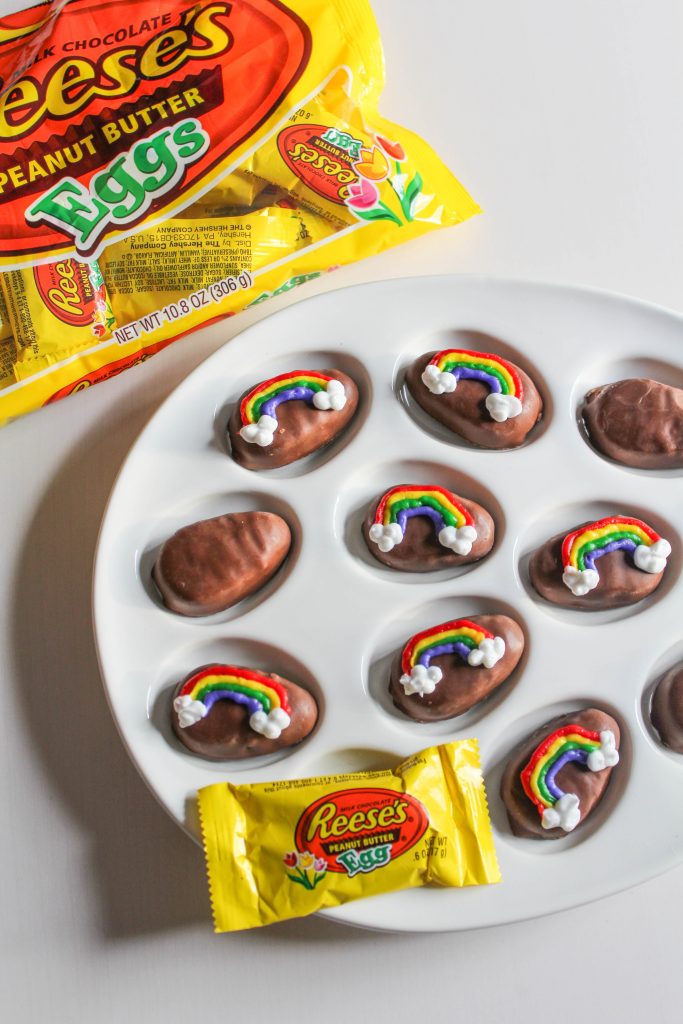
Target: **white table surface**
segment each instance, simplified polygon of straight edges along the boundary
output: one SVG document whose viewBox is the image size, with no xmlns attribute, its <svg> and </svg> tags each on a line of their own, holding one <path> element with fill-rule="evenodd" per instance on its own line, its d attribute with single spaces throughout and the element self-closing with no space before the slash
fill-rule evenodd
<svg viewBox="0 0 683 1024">
<path fill-rule="evenodd" d="M 179 342 L 152 360 L 90 391 L 15 422 L 0 432 L 1 504 L 4 573 L 0 597 L 0 633 L 3 699 L 0 740 L 4 816 L 0 852 L 0 1002 L 12 1022 L 231 1020 L 369 1020 L 372 1013 L 402 1022 L 430 1013 L 473 1021 L 574 1020 L 577 1014 L 622 1022 L 680 1020 L 678 920 L 683 899 L 683 867 L 621 895 L 556 916 L 502 928 L 442 936 L 372 934 L 313 918 L 229 937 L 212 933 L 201 851 L 168 819 L 133 768 L 113 727 L 98 676 L 90 619 L 90 573 L 98 526 L 117 468 L 148 417 L 182 378 L 227 338 L 276 307 L 275 302 Z M 330 287 L 411 274 L 480 272 L 579 283 L 626 293 L 682 310 L 683 135 L 681 131 L 683 8 L 676 0 L 517 0 L 374 0 L 386 51 L 388 81 L 382 112 L 425 135 L 487 210 L 460 228 L 439 232 L 301 289 L 279 306 Z M 24 5 L 3 0 L 2 11 Z"/>
</svg>

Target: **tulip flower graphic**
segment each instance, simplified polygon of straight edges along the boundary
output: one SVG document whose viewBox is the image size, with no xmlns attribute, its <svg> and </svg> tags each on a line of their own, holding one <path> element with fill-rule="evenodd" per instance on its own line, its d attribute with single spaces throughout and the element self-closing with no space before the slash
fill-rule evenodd
<svg viewBox="0 0 683 1024">
<path fill-rule="evenodd" d="M 283 862 L 289 869 L 296 869 L 295 874 L 288 870 L 287 877 L 293 882 L 302 886 L 311 892 L 323 878 L 327 871 L 327 862 L 322 858 L 317 858 L 307 850 L 300 853 L 291 852 L 283 856 Z"/>
<path fill-rule="evenodd" d="M 403 162 L 406 157 L 405 152 L 402 146 L 399 142 L 392 142 L 379 135 L 375 136 L 377 142 L 382 149 L 389 157 L 398 162 Z"/>
<path fill-rule="evenodd" d="M 351 207 L 355 211 L 361 211 L 368 210 L 377 205 L 379 198 L 379 193 L 377 187 L 371 182 L 364 178 L 360 178 L 355 182 L 351 183 L 348 187 L 348 194 L 345 201 L 347 206 Z"/>
<path fill-rule="evenodd" d="M 347 195 L 345 201 L 346 205 L 359 219 L 367 221 L 382 220 L 390 220 L 400 227 L 404 225 L 399 217 L 379 198 L 379 193 L 377 185 L 360 176 L 356 181 L 347 186 Z"/>
</svg>

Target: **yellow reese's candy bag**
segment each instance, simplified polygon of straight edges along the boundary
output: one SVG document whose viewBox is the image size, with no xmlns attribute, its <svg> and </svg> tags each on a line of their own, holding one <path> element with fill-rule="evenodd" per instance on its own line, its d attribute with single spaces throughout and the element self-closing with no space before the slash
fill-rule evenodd
<svg viewBox="0 0 683 1024">
<path fill-rule="evenodd" d="M 393 770 L 246 785 L 215 784 L 198 791 L 199 809 L 216 932 L 245 929 L 305 915 L 370 895 L 427 885 L 455 887 L 493 883 L 500 881 L 476 739 L 429 748 L 405 760 Z"/>
<path fill-rule="evenodd" d="M 44 4 L 0 18 L 0 283 L 5 304 L 0 311 L 0 423 L 118 373 L 203 324 L 232 314 L 336 268 L 434 229 L 464 221 L 479 209 L 422 138 L 380 117 L 376 107 L 385 81 L 379 33 L 367 0 L 166 0 L 161 10 L 156 0 L 110 0 L 104 22 L 97 0 L 72 0 L 68 3 Z"/>
</svg>

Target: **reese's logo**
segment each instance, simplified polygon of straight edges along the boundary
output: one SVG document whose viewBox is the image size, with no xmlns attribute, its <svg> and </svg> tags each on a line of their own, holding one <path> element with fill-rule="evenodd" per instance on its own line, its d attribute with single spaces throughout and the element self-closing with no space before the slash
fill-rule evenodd
<svg viewBox="0 0 683 1024">
<path fill-rule="evenodd" d="M 297 823 L 295 838 L 297 848 L 327 861 L 327 870 L 346 873 L 351 876 L 361 872 L 367 873 L 383 866 L 405 853 L 419 841 L 428 827 L 429 818 L 422 804 L 409 795 L 382 788 L 344 789 L 321 798 L 306 809 Z"/>
</svg>

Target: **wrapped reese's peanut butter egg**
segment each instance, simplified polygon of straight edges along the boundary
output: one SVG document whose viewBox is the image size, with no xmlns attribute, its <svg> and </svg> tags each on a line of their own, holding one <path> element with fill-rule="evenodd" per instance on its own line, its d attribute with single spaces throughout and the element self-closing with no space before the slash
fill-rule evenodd
<svg viewBox="0 0 683 1024">
<path fill-rule="evenodd" d="M 56 262 L 43 264 L 32 268 L 18 269 L 0 275 L 0 285 L 5 303 L 5 314 L 9 330 L 16 343 L 14 374 L 19 382 L 63 359 L 110 338 L 115 320 L 99 266 L 96 261 L 86 262 L 65 258 Z"/>
<path fill-rule="evenodd" d="M 431 747 L 403 761 L 395 769 L 248 785 L 214 784 L 199 791 L 199 809 L 216 932 L 245 929 L 301 916 L 367 896 L 426 885 L 456 887 L 494 883 L 500 881 L 476 739 Z"/>
</svg>

